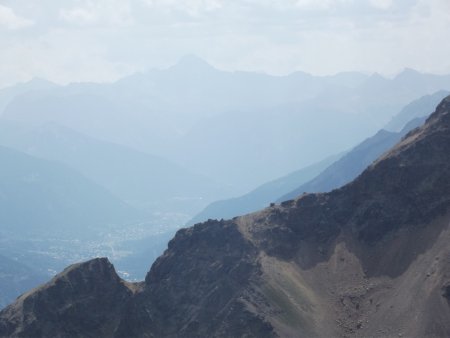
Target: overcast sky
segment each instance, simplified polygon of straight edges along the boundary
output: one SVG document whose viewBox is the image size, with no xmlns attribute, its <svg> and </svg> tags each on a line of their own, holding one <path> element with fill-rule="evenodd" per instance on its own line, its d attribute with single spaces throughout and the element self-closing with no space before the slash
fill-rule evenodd
<svg viewBox="0 0 450 338">
<path fill-rule="evenodd" d="M 423 72 L 450 73 L 450 0 L 141 0 L 0 0 L 0 87 L 35 77 L 41 77 L 60 83 L 79 81 L 111 81 L 136 71 L 169 66 L 185 54 L 196 54 L 222 70 L 252 70 L 275 74 L 284 74 L 298 70 L 316 74 L 331 74 L 341 71 L 357 70 L 392 75 L 409 66 Z"/>
</svg>

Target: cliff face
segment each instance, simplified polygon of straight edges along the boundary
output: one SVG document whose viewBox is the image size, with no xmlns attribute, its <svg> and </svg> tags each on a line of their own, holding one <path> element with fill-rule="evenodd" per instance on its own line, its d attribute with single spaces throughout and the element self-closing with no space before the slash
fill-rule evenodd
<svg viewBox="0 0 450 338">
<path fill-rule="evenodd" d="M 326 194 L 309 194 L 256 213 L 226 221 L 210 221 L 179 231 L 164 254 L 155 263 L 142 285 L 127 285 L 119 279 L 107 261 L 98 260 L 71 267 L 46 285 L 20 297 L 16 302 L 0 313 L 0 333 L 5 336 L 16 335 L 155 337 L 242 336 L 348 337 L 373 336 L 443 337 L 450 336 L 450 178 L 450 97 L 443 101 L 424 126 L 411 132 L 396 146 L 373 164 L 350 184 Z"/>
</svg>

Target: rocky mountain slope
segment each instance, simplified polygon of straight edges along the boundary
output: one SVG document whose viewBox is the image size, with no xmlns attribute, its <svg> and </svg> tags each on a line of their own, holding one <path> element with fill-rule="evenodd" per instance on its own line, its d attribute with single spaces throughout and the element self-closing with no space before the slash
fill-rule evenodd
<svg viewBox="0 0 450 338">
<path fill-rule="evenodd" d="M 251 337 L 448 337 L 450 333 L 450 187 L 450 97 L 446 97 L 423 127 L 411 132 L 397 145 L 373 164 L 355 180 L 342 188 L 325 194 L 307 194 L 256 213 L 226 221 L 210 221 L 178 232 L 166 251 L 151 268 L 144 283 L 129 285 L 120 280 L 107 260 L 99 259 L 70 267 L 47 284 L 24 295 L 0 313 L 0 336 L 33 336 L 200 337 Z"/>
</svg>

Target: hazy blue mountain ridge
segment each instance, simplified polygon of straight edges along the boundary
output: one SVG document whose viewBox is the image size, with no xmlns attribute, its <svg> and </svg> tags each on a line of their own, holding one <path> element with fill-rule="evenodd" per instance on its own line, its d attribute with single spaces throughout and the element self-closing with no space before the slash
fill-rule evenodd
<svg viewBox="0 0 450 338">
<path fill-rule="evenodd" d="M 105 229 L 105 226 L 120 225 L 124 222 L 137 221 L 143 218 L 142 214 L 120 200 L 105 189 L 94 183 L 75 171 L 63 165 L 54 162 L 36 158 L 0 145 L 0 160 L 2 164 L 0 168 L 0 222 L 2 226 L 1 233 L 12 233 L 15 237 L 36 235 L 69 237 L 74 234 L 89 236 L 100 228 Z"/>
<path fill-rule="evenodd" d="M 50 123 L 34 128 L 27 128 L 13 122 L 0 119 L 0 143 L 17 149 L 38 157 L 61 162 L 75 169 L 90 179 L 106 188 L 120 198 L 135 207 L 154 212 L 170 211 L 191 214 L 199 210 L 211 200 L 227 195 L 226 188 L 205 177 L 191 172 L 163 158 L 137 151 L 126 146 L 98 140 L 54 123 Z"/>
<path fill-rule="evenodd" d="M 349 152 L 340 159 L 327 168 L 315 178 L 279 198 L 276 202 L 281 202 L 295 198 L 305 193 L 324 192 L 328 192 L 344 185 L 356 178 L 360 174 L 374 161 L 398 142 L 410 131 L 422 125 L 426 118 L 426 116 L 413 119 L 399 132 L 390 132 L 385 130 L 381 130 L 373 136 L 367 139 Z"/>
<path fill-rule="evenodd" d="M 382 129 L 373 136 L 368 138 L 341 157 L 330 162 L 324 161 L 316 165 L 303 169 L 261 186 L 247 194 L 240 197 L 213 202 L 187 223 L 191 225 L 209 219 L 226 219 L 252 212 L 262 208 L 275 201 L 279 202 L 296 197 L 304 192 L 325 192 L 339 187 L 352 180 L 385 151 L 389 149 L 396 143 L 408 132 L 423 123 L 425 118 L 443 98 L 439 98 L 446 93 L 441 91 L 429 96 L 425 96 L 413 101 L 400 111 L 392 120 L 397 124 L 402 124 L 405 120 L 409 121 L 400 132 L 392 132 Z"/>
<path fill-rule="evenodd" d="M 408 69 L 391 80 L 378 75 L 368 76 L 356 73 L 343 73 L 332 76 L 321 77 L 299 72 L 284 76 L 272 76 L 258 73 L 220 71 L 198 58 L 189 55 L 171 68 L 132 75 L 111 84 L 73 84 L 18 96 L 5 108 L 4 117 L 21 122 L 43 124 L 51 122 L 68 127 L 99 139 L 121 144 L 169 159 L 193 171 L 234 187 L 234 194 L 244 193 L 272 179 L 319 161 L 327 156 L 344 151 L 386 125 L 394 114 L 413 99 L 443 89 L 450 89 L 450 76 L 425 75 Z M 324 131 L 311 139 L 310 131 L 321 127 Z M 239 162 L 241 170 L 227 164 Z M 342 128 L 332 128 L 338 123 Z M 263 164 L 265 158 L 273 159 Z M 300 148 L 303 156 L 297 156 Z"/>
<path fill-rule="evenodd" d="M 392 131 L 400 131 L 411 119 L 419 117 L 428 116 L 430 111 L 432 111 L 436 107 L 438 103 L 450 93 L 449 91 L 441 90 L 431 95 L 427 95 L 415 100 L 409 104 L 404 107 L 398 114 L 394 116 L 384 128 L 385 130 Z"/>
<path fill-rule="evenodd" d="M 320 162 L 294 172 L 290 174 L 264 184 L 248 193 L 239 197 L 223 200 L 216 201 L 210 204 L 203 210 L 189 221 L 186 225 L 191 225 L 211 219 L 228 219 L 262 209 L 266 207 L 280 196 L 285 194 L 291 191 L 293 187 L 298 186 L 310 180 L 319 174 L 323 170 L 336 160 L 340 156 L 334 156 Z"/>
</svg>

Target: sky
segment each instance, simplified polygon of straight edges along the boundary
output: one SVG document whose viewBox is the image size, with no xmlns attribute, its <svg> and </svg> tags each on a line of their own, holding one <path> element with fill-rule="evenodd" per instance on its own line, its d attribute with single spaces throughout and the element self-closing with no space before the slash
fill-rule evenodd
<svg viewBox="0 0 450 338">
<path fill-rule="evenodd" d="M 168 67 L 187 54 L 195 54 L 220 69 L 256 71 L 279 75 L 302 71 L 318 75 L 326 75 L 344 71 L 377 72 L 390 77 L 405 68 L 413 68 L 419 71 L 439 74 L 450 73 L 450 0 L 140 0 L 0 0 L 0 88 L 37 77 L 63 84 L 82 81 L 109 82 L 136 72 Z"/>
</svg>

